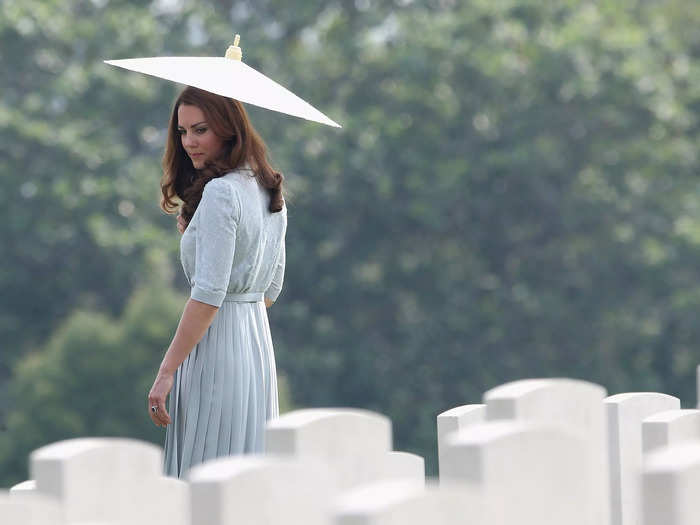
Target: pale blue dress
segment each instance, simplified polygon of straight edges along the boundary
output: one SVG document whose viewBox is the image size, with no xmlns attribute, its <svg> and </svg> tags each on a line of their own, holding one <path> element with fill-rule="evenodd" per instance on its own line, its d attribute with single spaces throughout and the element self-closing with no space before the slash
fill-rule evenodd
<svg viewBox="0 0 700 525">
<path fill-rule="evenodd" d="M 215 457 L 247 453 L 264 452 L 265 422 L 279 415 L 275 359 L 264 297 L 276 301 L 282 287 L 285 264 L 286 205 L 279 213 L 269 212 L 269 193 L 257 181 L 250 170 L 242 168 L 211 180 L 205 185 L 200 203 L 180 241 L 180 256 L 183 269 L 191 288 L 191 299 L 220 307 L 208 330 L 176 371 L 168 406 L 172 422 L 167 426 L 164 450 L 164 474 L 185 479 L 189 468 Z"/>
</svg>

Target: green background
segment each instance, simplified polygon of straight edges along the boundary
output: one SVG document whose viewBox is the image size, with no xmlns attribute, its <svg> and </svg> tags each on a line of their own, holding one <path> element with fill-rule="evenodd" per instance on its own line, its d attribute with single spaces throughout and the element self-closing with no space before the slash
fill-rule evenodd
<svg viewBox="0 0 700 525">
<path fill-rule="evenodd" d="M 0 0 L 0 436 L 0 488 L 27 479 L 27 455 L 40 445 L 75 436 L 130 436 L 163 444 L 164 433 L 146 417 L 146 396 L 189 294 L 179 263 L 177 222 L 158 208 L 160 163 L 171 104 L 182 86 L 104 65 L 103 59 L 171 55 L 221 55 L 239 32 L 245 60 L 343 124 L 342 131 L 249 106 L 250 117 L 268 145 L 273 164 L 284 173 L 290 190 L 286 286 L 269 314 L 280 379 L 282 407 L 358 406 L 386 414 L 393 422 L 394 448 L 424 455 L 428 474 L 436 475 L 436 414 L 458 405 L 479 402 L 485 389 L 519 378 L 565 376 L 601 383 L 610 392 L 657 390 L 681 397 L 684 407 L 695 406 L 695 371 L 700 341 L 700 207 L 698 169 L 698 110 L 700 106 L 700 4 L 682 1 L 398 0 L 281 1 Z"/>
</svg>

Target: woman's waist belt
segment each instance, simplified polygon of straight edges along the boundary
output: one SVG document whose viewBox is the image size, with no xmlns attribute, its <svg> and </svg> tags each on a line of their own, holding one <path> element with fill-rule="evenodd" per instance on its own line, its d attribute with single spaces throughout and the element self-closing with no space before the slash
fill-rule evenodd
<svg viewBox="0 0 700 525">
<path fill-rule="evenodd" d="M 247 293 L 227 293 L 224 299 L 224 302 L 256 302 L 263 301 L 264 297 L 264 292 L 249 292 Z"/>
</svg>

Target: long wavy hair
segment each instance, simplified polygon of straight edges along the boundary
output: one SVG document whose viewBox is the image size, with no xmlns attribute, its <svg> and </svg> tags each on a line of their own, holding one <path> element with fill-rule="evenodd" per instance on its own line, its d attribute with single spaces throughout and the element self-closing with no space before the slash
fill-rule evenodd
<svg viewBox="0 0 700 525">
<path fill-rule="evenodd" d="M 163 174 L 161 180 L 161 198 L 160 207 L 168 214 L 174 213 L 180 205 L 173 199 L 177 196 L 182 202 L 180 213 L 186 222 L 190 221 L 201 200 L 203 190 L 206 183 L 246 164 L 251 168 L 252 174 L 270 194 L 269 212 L 280 212 L 284 205 L 283 184 L 284 176 L 272 168 L 267 158 L 267 149 L 262 139 L 253 127 L 242 104 L 237 100 L 215 94 L 196 88 L 188 86 L 180 94 L 175 101 L 170 119 L 166 146 L 162 162 Z M 196 106 L 202 111 L 209 127 L 223 142 L 223 150 L 220 158 L 207 162 L 203 168 L 196 169 L 183 147 L 178 127 L 178 109 L 182 104 Z"/>
</svg>

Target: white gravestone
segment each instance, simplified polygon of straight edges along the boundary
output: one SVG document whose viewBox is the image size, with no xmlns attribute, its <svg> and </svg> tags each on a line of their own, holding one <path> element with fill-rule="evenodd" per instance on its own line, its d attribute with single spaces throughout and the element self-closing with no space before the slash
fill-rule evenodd
<svg viewBox="0 0 700 525">
<path fill-rule="evenodd" d="M 561 425 L 569 428 L 586 442 L 585 461 L 591 466 L 590 479 L 590 492 L 594 494 L 593 507 L 593 514 L 596 525 L 610 525 L 610 504 L 607 423 L 603 401 L 607 394 L 606 390 L 600 385 L 584 381 L 560 378 L 551 379 L 528 379 L 505 384 L 488 391 L 484 395 L 487 420 L 516 420 Z"/>
<path fill-rule="evenodd" d="M 473 424 L 481 423 L 485 421 L 486 406 L 483 404 L 471 404 L 456 407 L 443 412 L 437 416 L 438 457 L 438 463 L 442 463 L 442 452 L 444 449 L 447 436 L 452 432 L 454 432 Z"/>
<path fill-rule="evenodd" d="M 696 369 L 696 407 L 700 409 L 700 365 L 698 365 Z"/>
<path fill-rule="evenodd" d="M 644 419 L 642 423 L 642 444 L 643 452 L 647 453 L 657 448 L 675 445 L 689 441 L 700 441 L 700 410 L 694 409 L 683 409 L 660 412 Z"/>
<path fill-rule="evenodd" d="M 62 525 L 66 523 L 64 517 L 63 510 L 59 502 L 54 498 L 38 494 L 21 494 L 23 495 L 12 494 L 4 490 L 0 490 L 0 524 L 5 525 Z"/>
<path fill-rule="evenodd" d="M 107 522 L 111 525 L 152 525 L 160 523 L 171 525 L 189 525 L 189 486 L 183 481 L 162 476 L 162 452 L 160 448 L 147 442 L 121 438 L 82 438 L 58 442 L 35 450 L 30 456 L 30 473 L 36 484 L 36 491 L 56 497 L 64 508 L 66 520 L 69 524 L 80 522 Z"/>
<path fill-rule="evenodd" d="M 474 510 L 472 492 L 476 489 L 481 507 L 479 512 L 484 525 L 598 525 L 594 518 L 593 504 L 596 495 L 591 493 L 590 473 L 591 466 L 586 459 L 587 442 L 569 429 L 556 425 L 510 420 L 504 420 L 475 425 L 451 434 L 447 439 L 440 482 L 466 482 L 471 486 L 463 510 L 464 523 L 470 523 Z"/>
<path fill-rule="evenodd" d="M 35 480 L 27 480 L 17 484 L 10 488 L 10 493 L 11 495 L 15 494 L 19 494 L 32 493 L 36 490 L 36 484 Z"/>
<path fill-rule="evenodd" d="M 334 525 L 460 525 L 468 523 L 470 525 L 483 525 L 478 512 L 481 508 L 476 498 L 476 492 L 471 493 L 471 500 L 468 496 L 470 490 L 469 486 L 439 486 L 429 482 L 426 486 L 411 480 L 389 480 L 370 484 L 345 492 L 338 497 L 334 506 Z M 468 522 L 464 518 L 464 508 L 470 508 Z"/>
<path fill-rule="evenodd" d="M 240 524 L 263 525 L 326 525 L 330 523 L 332 515 L 330 506 L 337 493 L 333 478 L 323 465 L 270 456 L 246 455 L 214 459 L 193 467 L 187 474 L 191 489 L 192 505 L 191 523 L 198 525 L 221 525 Z"/>
<path fill-rule="evenodd" d="M 391 422 L 386 416 L 366 410 L 343 408 L 319 408 L 293 411 L 269 421 L 266 427 L 266 453 L 291 456 L 301 460 L 309 459 L 322 462 L 337 478 L 338 486 L 344 489 L 380 480 L 404 477 L 408 475 L 420 475 L 424 479 L 416 461 L 408 456 L 390 457 L 392 442 Z"/>
<path fill-rule="evenodd" d="M 387 478 L 406 479 L 410 479 L 425 485 L 425 464 L 423 457 L 412 453 L 401 451 L 390 451 L 384 457 L 384 464 L 381 469 L 382 472 L 391 473 Z"/>
<path fill-rule="evenodd" d="M 698 503 L 698 494 L 700 494 L 700 444 L 691 442 L 658 449 L 645 456 L 643 468 L 642 497 L 643 510 L 640 517 L 640 525 L 697 525 L 700 521 L 700 507 Z"/>
<path fill-rule="evenodd" d="M 639 525 L 641 518 L 640 511 L 641 477 L 643 452 L 642 447 L 642 421 L 649 416 L 663 411 L 680 409 L 680 399 L 665 394 L 648 392 L 618 394 L 608 397 L 604 402 L 608 416 L 609 436 L 609 449 L 612 525 Z"/>
</svg>

